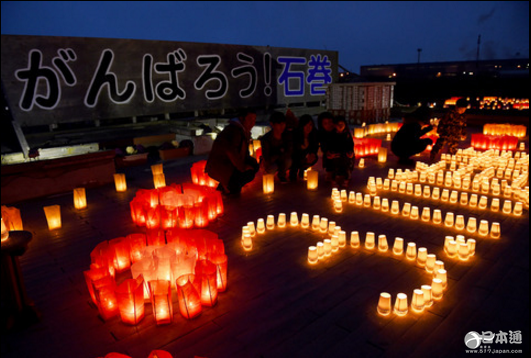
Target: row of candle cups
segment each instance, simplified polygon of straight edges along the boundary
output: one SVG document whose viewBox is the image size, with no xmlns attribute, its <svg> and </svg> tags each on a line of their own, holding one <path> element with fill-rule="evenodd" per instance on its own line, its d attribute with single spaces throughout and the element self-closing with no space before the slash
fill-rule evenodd
<svg viewBox="0 0 531 358">
<path fill-rule="evenodd" d="M 368 183 L 367 187 L 371 195 L 375 195 L 377 189 L 389 190 L 425 198 L 430 198 L 434 200 L 439 200 L 443 202 L 448 202 L 453 204 L 458 203 L 464 206 L 467 205 L 473 208 L 477 207 L 480 209 L 487 209 L 488 205 L 488 197 L 483 195 L 478 198 L 478 194 L 471 194 L 469 198 L 468 192 L 459 192 L 455 190 L 442 189 L 442 193 L 439 187 L 432 188 L 425 184 L 423 188 L 420 184 L 407 183 L 403 182 L 391 181 L 391 187 L 389 187 L 389 180 L 386 178 L 381 186 L 377 183 L 382 179 L 377 177 L 376 180 Z M 502 210 L 503 214 L 512 214 L 520 217 L 523 213 L 523 202 L 519 201 L 515 202 L 513 208 L 513 202 L 510 200 L 504 200 Z M 491 211 L 496 212 L 500 211 L 500 198 L 493 198 L 490 205 Z M 509 192 L 508 196 L 510 197 L 510 187 L 507 187 Z"/>
<path fill-rule="evenodd" d="M 377 312 L 381 315 L 386 316 L 391 314 L 392 312 L 398 316 L 403 316 L 407 315 L 409 308 L 416 313 L 421 313 L 426 308 L 432 306 L 435 300 L 440 300 L 443 295 L 442 281 L 437 278 L 433 278 L 431 284 L 432 285 L 422 285 L 420 289 L 413 290 L 411 305 L 408 304 L 408 296 L 404 293 L 398 293 L 395 302 L 394 306 L 392 306 L 392 297 L 390 293 L 386 292 L 380 293 L 377 308 Z"/>
<path fill-rule="evenodd" d="M 377 196 L 373 198 L 368 194 L 363 195 L 363 193 L 351 191 L 345 201 L 346 191 L 341 191 L 339 195 L 337 189 L 333 190 L 332 196 L 334 208 L 336 212 L 342 211 L 342 203 L 347 201 L 356 205 L 374 209 L 384 212 L 389 212 L 394 215 L 401 215 L 412 220 L 420 220 L 424 222 L 432 222 L 437 225 L 444 222 L 444 226 L 458 230 L 465 230 L 470 233 L 477 233 L 481 236 L 490 236 L 498 239 L 501 235 L 501 227 L 499 222 L 492 222 L 490 229 L 488 220 L 481 220 L 478 227 L 476 217 L 469 217 L 465 227 L 465 219 L 464 215 L 455 215 L 451 212 L 446 213 L 443 221 L 441 209 L 434 209 L 432 218 L 430 207 L 423 207 L 422 211 L 419 215 L 419 207 L 406 202 L 400 211 L 400 204 L 398 200 L 392 200 L 390 207 L 388 199 Z"/>
</svg>

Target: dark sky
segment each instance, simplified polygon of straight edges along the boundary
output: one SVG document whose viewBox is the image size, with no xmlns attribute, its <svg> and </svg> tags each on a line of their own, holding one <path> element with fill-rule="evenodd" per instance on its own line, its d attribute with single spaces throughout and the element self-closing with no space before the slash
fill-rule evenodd
<svg viewBox="0 0 531 358">
<path fill-rule="evenodd" d="M 165 1 L 136 2 L 94 1 L 1 1 L 1 34 L 120 38 L 216 43 L 332 50 L 339 52 L 339 64 L 358 74 L 361 65 L 392 64 L 417 62 L 420 47 L 420 62 L 476 60 L 478 35 L 481 35 L 480 59 L 529 58 L 529 1 L 523 1 L 382 1 L 361 1 L 339 2 L 330 1 L 262 2 L 213 2 L 195 1 L 191 2 Z"/>
</svg>

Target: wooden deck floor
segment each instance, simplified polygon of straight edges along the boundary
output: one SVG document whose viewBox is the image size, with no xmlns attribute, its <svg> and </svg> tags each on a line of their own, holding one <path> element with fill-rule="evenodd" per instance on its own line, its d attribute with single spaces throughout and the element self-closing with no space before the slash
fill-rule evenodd
<svg viewBox="0 0 531 358">
<path fill-rule="evenodd" d="M 198 318 L 187 322 L 175 308 L 174 323 L 157 327 L 148 304 L 145 319 L 136 327 L 125 326 L 118 318 L 103 322 L 91 302 L 83 276 L 90 263 L 89 253 L 99 242 L 139 231 L 130 220 L 129 203 L 138 188 L 152 188 L 152 178 L 149 166 L 127 169 L 128 189 L 126 193 L 115 193 L 113 185 L 87 190 L 89 208 L 81 212 L 73 209 L 71 193 L 13 205 L 21 210 L 25 229 L 33 233 L 33 240 L 20 262 L 28 294 L 41 314 L 41 321 L 23 330 L 2 333 L 2 357 L 96 358 L 115 351 L 136 358 L 146 358 L 153 349 L 163 349 L 178 357 L 354 357 L 452 357 L 467 356 L 464 338 L 469 331 L 522 332 L 523 344 L 491 344 L 494 349 L 529 349 L 529 212 L 517 217 L 391 192 L 378 192 L 383 197 L 446 211 L 502 223 L 501 239 L 484 238 L 473 233 L 466 236 L 477 240 L 476 256 L 466 262 L 448 258 L 443 251 L 444 236 L 459 233 L 440 225 L 412 220 L 347 203 L 342 214 L 334 213 L 330 199 L 331 187 L 321 179 L 318 192 L 308 192 L 303 182 L 276 185 L 274 194 L 266 196 L 262 193 L 260 176 L 244 190 L 241 197 L 224 199 L 225 214 L 206 228 L 217 233 L 224 242 L 229 261 L 228 291 L 220 294 L 217 306 L 204 309 Z M 358 230 L 363 240 L 367 231 L 386 235 L 391 244 L 397 236 L 427 249 L 445 263 L 449 280 L 443 299 L 419 314 L 411 312 L 403 317 L 377 315 L 376 306 L 380 292 L 406 293 L 410 298 L 414 289 L 431 282 L 431 275 L 411 261 L 375 250 L 344 248 L 316 265 L 310 265 L 307 260 L 308 247 L 323 239 L 322 235 L 307 229 L 277 228 L 258 237 L 252 252 L 245 252 L 240 245 L 241 226 L 270 214 L 294 212 L 325 216 L 348 232 Z M 366 183 L 369 176 L 387 177 L 388 168 L 403 168 L 390 153 L 388 163 L 380 164 L 373 159 L 366 160 L 366 168 L 354 170 L 349 190 L 367 192 Z M 167 182 L 190 182 L 190 164 L 205 157 L 190 157 L 185 161 L 166 162 L 164 166 Z M 42 206 L 59 203 L 62 208 L 63 228 L 48 232 Z"/>
</svg>

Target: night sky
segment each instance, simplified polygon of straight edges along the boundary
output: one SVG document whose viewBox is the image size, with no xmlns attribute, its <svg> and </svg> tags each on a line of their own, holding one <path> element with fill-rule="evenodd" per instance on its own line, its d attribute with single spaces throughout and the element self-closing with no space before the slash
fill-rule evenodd
<svg viewBox="0 0 531 358">
<path fill-rule="evenodd" d="M 358 74 L 361 65 L 416 63 L 421 48 L 420 62 L 476 60 L 478 38 L 481 34 L 480 60 L 494 59 L 529 58 L 529 1 L 461 1 L 457 2 L 439 1 L 394 1 L 388 2 L 372 1 L 330 2 L 326 1 L 308 2 L 195 2 L 154 1 L 150 2 L 78 1 L 55 2 L 51 1 L 1 1 L 1 34 L 118 38 L 215 43 L 331 50 L 339 51 L 339 64 Z"/>
</svg>

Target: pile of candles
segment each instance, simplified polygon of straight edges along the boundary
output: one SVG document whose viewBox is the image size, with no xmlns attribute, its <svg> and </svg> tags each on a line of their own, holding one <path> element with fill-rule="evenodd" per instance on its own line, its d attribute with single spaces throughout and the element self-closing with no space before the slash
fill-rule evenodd
<svg viewBox="0 0 531 358">
<path fill-rule="evenodd" d="M 526 136 L 526 132 L 527 128 L 523 125 L 501 124 L 484 124 L 483 129 L 483 134 L 485 135 L 504 136 L 502 135 L 514 136 L 519 138 L 523 138 Z"/>
<path fill-rule="evenodd" d="M 160 228 L 164 229 L 179 228 L 206 227 L 208 223 L 216 218 L 223 213 L 223 204 L 220 192 L 209 187 L 200 186 L 190 183 L 175 184 L 157 189 L 147 190 L 142 189 L 137 191 L 136 195 L 130 203 L 131 214 L 132 218 L 136 225 L 150 229 Z"/>
<path fill-rule="evenodd" d="M 476 242 L 474 239 L 467 239 L 466 241 L 464 235 L 456 235 L 456 237 L 450 236 L 445 236 L 444 247 L 444 251 L 448 257 L 453 258 L 457 258 L 462 261 L 466 261 L 475 254 Z"/>
<path fill-rule="evenodd" d="M 356 158 L 366 157 L 372 155 L 378 155 L 379 149 L 383 140 L 374 138 L 363 138 L 359 139 L 354 137 L 354 153 Z"/>
<path fill-rule="evenodd" d="M 430 166 L 419 161 L 414 171 L 407 170 L 403 172 L 399 169 L 394 174 L 394 169 L 389 169 L 388 179 L 397 179 L 400 191 L 401 182 L 406 182 L 406 194 L 413 188 L 407 185 L 416 182 L 434 184 L 441 186 L 495 196 L 504 196 L 507 200 L 514 197 L 516 209 L 522 205 L 529 209 L 529 188 L 528 184 L 529 176 L 529 156 L 524 152 L 516 152 L 513 159 L 512 152 L 500 152 L 496 149 L 477 154 L 472 147 L 462 151 L 461 149 L 456 156 L 444 155 L 442 160 Z M 468 193 L 458 193 L 461 204 L 465 205 L 468 198 Z M 492 211 L 497 211 L 499 206 L 499 199 L 493 199 L 491 205 Z M 469 203 L 472 207 L 477 204 L 477 195 L 471 194 Z M 427 192 L 424 186 L 422 195 L 428 198 Z M 520 215 L 520 211 L 518 208 L 513 214 Z M 417 186 L 414 191 L 415 195 L 419 195 Z M 376 179 L 376 184 L 381 183 L 381 179 Z M 392 181 L 390 190 L 395 190 Z M 510 202 L 505 204 L 506 207 L 514 204 Z M 383 186 L 387 187 L 388 183 L 384 181 Z M 440 190 L 433 189 L 439 194 Z M 449 164 L 449 171 L 445 170 Z M 486 203 L 483 197 L 482 203 Z"/>
<path fill-rule="evenodd" d="M 476 149 L 483 150 L 491 149 L 508 150 L 516 150 L 518 143 L 518 137 L 514 136 L 504 135 L 488 135 L 476 133 L 471 135 L 471 146 Z"/>
<path fill-rule="evenodd" d="M 177 292 L 180 314 L 188 320 L 200 314 L 203 306 L 213 306 L 217 303 L 218 293 L 227 290 L 227 266 L 228 262 L 223 243 L 215 233 L 201 229 L 191 230 L 173 229 L 166 232 L 159 230 L 148 231 L 148 234 L 137 233 L 103 242 L 97 245 L 91 253 L 91 263 L 90 270 L 84 272 L 86 283 L 93 302 L 98 308 L 101 318 L 107 320 L 119 314 L 124 324 L 137 325 L 145 317 L 144 302 L 151 302 L 154 318 L 157 324 L 170 324 L 173 320 L 172 290 Z M 116 284 L 116 273 L 130 272 L 132 277 Z"/>
<path fill-rule="evenodd" d="M 218 186 L 219 182 L 209 177 L 205 170 L 206 165 L 207 161 L 205 160 L 195 162 L 190 169 L 192 182 L 196 185 L 203 186 L 207 186 L 212 188 L 216 188 Z"/>
</svg>

